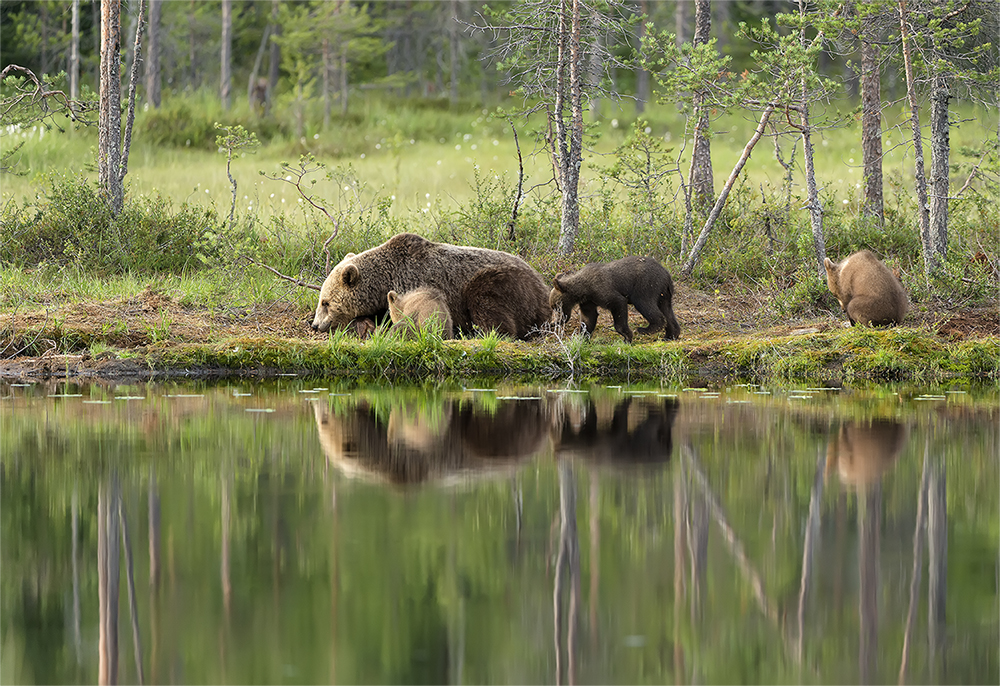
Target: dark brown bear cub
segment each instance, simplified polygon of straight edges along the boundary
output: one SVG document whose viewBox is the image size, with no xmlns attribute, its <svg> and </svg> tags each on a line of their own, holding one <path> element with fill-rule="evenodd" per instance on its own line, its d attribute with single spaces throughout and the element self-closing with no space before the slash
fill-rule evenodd
<svg viewBox="0 0 1000 686">
<path fill-rule="evenodd" d="M 654 333 L 665 328 L 664 340 L 670 340 L 679 338 L 680 328 L 672 309 L 673 285 L 670 273 L 651 256 L 631 256 L 607 263 L 588 263 L 578 271 L 562 273 L 555 277 L 549 296 L 549 302 L 556 315 L 557 321 L 566 321 L 576 304 L 580 306 L 581 316 L 587 336 L 592 334 L 596 326 L 598 306 L 611 311 L 615 330 L 631 343 L 633 338 L 628 322 L 628 305 L 632 304 L 650 325 L 639 330 L 639 334 Z"/>
<path fill-rule="evenodd" d="M 849 256 L 839 263 L 832 262 L 829 258 L 824 258 L 829 289 L 837 298 L 853 325 L 862 324 L 881 326 L 901 323 L 908 309 L 907 296 L 897 276 L 873 254 L 866 249 Z"/>
</svg>

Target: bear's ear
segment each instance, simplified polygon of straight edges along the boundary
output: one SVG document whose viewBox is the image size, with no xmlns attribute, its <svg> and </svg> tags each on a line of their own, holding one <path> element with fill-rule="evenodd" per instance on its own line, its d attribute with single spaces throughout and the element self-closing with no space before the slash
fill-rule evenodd
<svg viewBox="0 0 1000 686">
<path fill-rule="evenodd" d="M 398 295 L 394 290 L 390 290 L 387 295 L 387 300 L 390 306 L 396 304 L 396 300 Z"/>
<path fill-rule="evenodd" d="M 553 287 L 560 291 L 564 291 L 565 289 L 563 282 L 560 281 L 565 275 L 565 273 L 562 273 L 555 276 L 553 280 Z"/>
<path fill-rule="evenodd" d="M 828 257 L 824 257 L 824 264 L 828 272 L 836 271 L 837 267 L 837 263 L 832 262 Z"/>
<path fill-rule="evenodd" d="M 359 281 L 360 275 L 358 268 L 352 264 L 345 267 L 342 274 L 342 281 L 345 286 L 352 287 Z"/>
</svg>

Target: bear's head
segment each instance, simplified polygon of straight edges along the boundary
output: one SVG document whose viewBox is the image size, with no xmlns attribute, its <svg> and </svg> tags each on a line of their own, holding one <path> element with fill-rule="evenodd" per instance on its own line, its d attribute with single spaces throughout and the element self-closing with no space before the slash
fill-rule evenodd
<svg viewBox="0 0 1000 686">
<path fill-rule="evenodd" d="M 549 293 L 549 305 L 553 312 L 557 323 L 562 323 L 567 319 L 578 302 L 577 298 L 572 295 L 566 281 L 567 277 L 571 276 L 574 272 L 563 272 L 554 277 L 553 282 L 553 287 Z"/>
<path fill-rule="evenodd" d="M 827 282 L 830 291 L 838 300 L 843 307 L 839 282 L 839 275 L 843 264 L 835 263 L 825 256 L 824 263 L 827 274 Z"/>
<path fill-rule="evenodd" d="M 396 322 L 403 318 L 403 312 L 401 298 L 394 290 L 390 290 L 387 295 L 387 302 L 391 320 L 395 323 Z"/>
<path fill-rule="evenodd" d="M 319 301 L 312 324 L 314 330 L 324 332 L 330 329 L 345 326 L 357 317 L 372 314 L 360 307 L 361 301 L 357 292 L 362 279 L 361 265 L 355 264 L 355 253 L 348 253 L 334 268 L 326 278 L 321 288 Z"/>
</svg>

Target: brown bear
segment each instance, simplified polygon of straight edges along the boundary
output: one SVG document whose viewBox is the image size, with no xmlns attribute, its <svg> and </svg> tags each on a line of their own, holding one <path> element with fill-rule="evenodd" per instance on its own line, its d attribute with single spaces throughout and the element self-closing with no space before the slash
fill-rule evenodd
<svg viewBox="0 0 1000 686">
<path fill-rule="evenodd" d="M 453 323 L 447 305 L 447 300 L 443 292 L 435 288 L 423 287 L 399 295 L 393 289 L 387 294 L 388 308 L 393 324 L 391 330 L 414 332 L 426 322 L 430 321 L 437 322 L 440 328 L 442 338 L 449 339 L 453 337 Z"/>
<path fill-rule="evenodd" d="M 851 324 L 889 325 L 901 323 L 908 309 L 908 300 L 899 278 L 870 251 L 862 250 L 851 255 L 836 264 L 828 258 L 824 260 L 829 290 L 834 294 L 849 317 Z"/>
<path fill-rule="evenodd" d="M 589 263 L 576 272 L 564 272 L 555 277 L 549 296 L 549 303 L 559 321 L 566 321 L 576 304 L 580 306 L 581 315 L 587 336 L 592 334 L 596 326 L 598 306 L 610 310 L 613 318 L 615 330 L 631 343 L 633 338 L 628 322 L 628 305 L 632 304 L 641 315 L 649 322 L 649 326 L 639 329 L 640 334 L 653 333 L 665 328 L 664 340 L 679 339 L 680 327 L 672 309 L 673 285 L 670 274 L 655 258 L 647 256 L 630 256 L 607 263 Z"/>
<path fill-rule="evenodd" d="M 828 444 L 826 470 L 828 474 L 836 469 L 844 485 L 861 489 L 878 482 L 893 466 L 905 447 L 909 436 L 908 426 L 889 419 L 873 419 L 866 422 L 848 421 L 841 426 L 838 433 L 832 436 Z"/>
<path fill-rule="evenodd" d="M 546 323 L 552 314 L 546 299 L 547 286 L 541 276 L 521 258 L 502 251 L 432 242 L 414 234 L 401 233 L 380 245 L 358 254 L 348 254 L 328 275 L 322 287 L 312 326 L 313 330 L 324 331 L 345 326 L 358 317 L 373 317 L 386 309 L 388 291 L 406 292 L 422 286 L 434 287 L 444 292 L 455 329 L 464 332 L 496 330 L 502 334 L 522 339 Z"/>
</svg>

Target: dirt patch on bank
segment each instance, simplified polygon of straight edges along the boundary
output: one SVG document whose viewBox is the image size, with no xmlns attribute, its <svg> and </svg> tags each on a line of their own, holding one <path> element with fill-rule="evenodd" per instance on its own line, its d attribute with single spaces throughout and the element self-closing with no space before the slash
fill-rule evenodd
<svg viewBox="0 0 1000 686">
<path fill-rule="evenodd" d="M 233 374 L 232 369 L 151 370 L 145 359 L 149 347 L 255 339 L 326 340 L 327 336 L 310 330 L 311 311 L 286 301 L 242 307 L 213 309 L 182 303 L 167 293 L 149 288 L 134 296 L 101 302 L 78 301 L 62 305 L 54 298 L 49 303 L 35 304 L 0 314 L 0 380 L 81 376 L 114 379 L 173 376 L 207 378 Z M 767 338 L 824 331 L 846 324 L 842 312 L 822 309 L 795 317 L 774 312 L 768 295 L 737 288 L 703 291 L 678 283 L 673 307 L 682 328 L 681 340 L 704 340 L 749 336 Z M 915 303 L 905 323 L 952 341 L 1000 335 L 1000 310 L 996 307 L 951 308 L 947 304 Z M 594 342 L 620 342 L 607 312 L 601 310 Z M 632 309 L 629 322 L 634 331 L 647 323 Z M 576 315 L 567 323 L 566 332 L 577 330 L 580 321 Z M 638 344 L 660 338 L 636 336 Z"/>
</svg>

